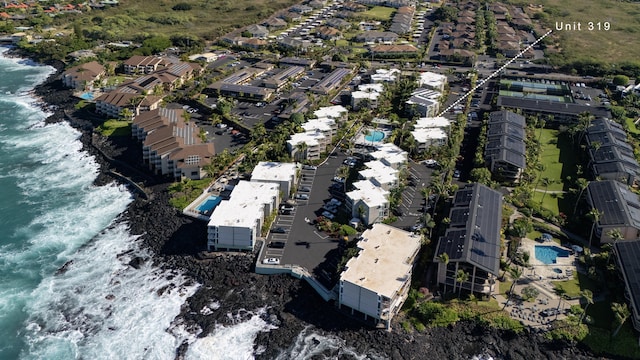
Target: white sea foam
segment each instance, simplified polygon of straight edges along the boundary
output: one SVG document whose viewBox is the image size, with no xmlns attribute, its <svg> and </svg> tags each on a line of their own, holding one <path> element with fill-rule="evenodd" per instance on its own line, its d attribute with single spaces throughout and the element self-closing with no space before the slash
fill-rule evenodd
<svg viewBox="0 0 640 360">
<path fill-rule="evenodd" d="M 252 359 L 254 356 L 254 342 L 258 333 L 272 330 L 276 327 L 269 324 L 263 318 L 266 310 L 263 308 L 253 312 L 249 320 L 239 321 L 247 316 L 238 316 L 234 319 L 230 314 L 231 318 L 239 322 L 233 325 L 227 326 L 218 325 L 212 334 L 205 337 L 192 340 L 186 355 L 186 359 L 191 360 L 210 359 L 214 358 L 220 360 Z"/>
<path fill-rule="evenodd" d="M 105 231 L 71 257 L 72 261 L 64 273 L 45 278 L 33 292 L 25 310 L 30 314 L 25 336 L 28 340 L 28 347 L 20 357 L 26 359 L 57 358 L 117 359 L 169 359 L 174 357 L 175 351 L 183 339 L 168 331 L 186 298 L 194 293 L 198 285 L 187 281 L 184 276 L 175 271 L 168 272 L 152 266 L 149 254 L 139 248 L 137 239 L 129 234 L 126 226 L 121 224 Z M 137 255 L 148 259 L 138 270 L 127 264 Z"/>
<path fill-rule="evenodd" d="M 384 356 L 373 352 L 361 354 L 351 347 L 347 346 L 344 340 L 334 335 L 323 335 L 316 332 L 310 327 L 307 327 L 298 335 L 290 349 L 280 354 L 275 360 L 300 359 L 298 360 L 319 359 L 335 359 L 380 360 L 388 358 L 388 356 Z"/>
<path fill-rule="evenodd" d="M 20 77 L 16 77 L 16 79 L 21 81 L 9 82 L 6 81 L 0 82 L 0 92 L 7 94 L 15 94 L 31 90 L 36 84 L 40 84 L 52 74 L 56 71 L 52 66 L 38 64 L 28 59 L 17 58 L 13 57 L 6 57 L 6 53 L 10 50 L 6 47 L 0 47 L 0 65 L 5 73 L 14 72 L 29 72 Z M 39 69 L 38 73 L 33 73 L 34 68 Z"/>
</svg>

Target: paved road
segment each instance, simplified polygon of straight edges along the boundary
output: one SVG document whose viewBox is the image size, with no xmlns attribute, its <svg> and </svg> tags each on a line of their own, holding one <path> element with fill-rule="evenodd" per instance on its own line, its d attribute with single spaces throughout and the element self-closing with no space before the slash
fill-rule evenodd
<svg viewBox="0 0 640 360">
<path fill-rule="evenodd" d="M 329 237 L 324 233 L 317 230 L 315 226 L 305 220 L 315 220 L 322 212 L 321 208 L 330 197 L 329 188 L 338 169 L 342 164 L 347 155 L 339 154 L 334 158 L 329 158 L 327 162 L 315 170 L 302 169 L 298 188 L 305 187 L 310 188 L 310 192 L 298 192 L 302 194 L 309 194 L 309 200 L 297 200 L 297 205 L 292 213 L 288 215 L 278 215 L 272 228 L 282 227 L 288 230 L 286 234 L 268 234 L 267 244 L 272 241 L 281 241 L 286 243 L 283 249 L 267 247 L 265 257 L 279 257 L 281 264 L 294 264 L 302 266 L 315 275 L 323 284 L 329 288 L 333 286 L 330 277 L 331 272 L 335 272 L 338 259 L 338 240 Z M 338 216 L 345 220 L 351 217 L 342 211 Z"/>
</svg>

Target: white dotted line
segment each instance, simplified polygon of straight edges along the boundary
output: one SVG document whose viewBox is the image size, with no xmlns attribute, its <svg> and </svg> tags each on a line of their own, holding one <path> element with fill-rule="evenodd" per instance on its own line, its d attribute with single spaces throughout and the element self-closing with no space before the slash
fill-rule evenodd
<svg viewBox="0 0 640 360">
<path fill-rule="evenodd" d="M 481 81 L 475 86 L 465 94 L 437 115 L 439 117 L 444 115 L 444 114 L 471 94 L 477 89 L 485 84 L 489 80 L 495 76 L 503 70 L 514 61 L 521 56 L 526 52 L 532 48 L 543 39 L 553 32 L 550 30 L 543 35 L 534 42 L 528 46 L 514 57 L 506 62 L 506 63 L 493 73 L 486 78 Z"/>
</svg>

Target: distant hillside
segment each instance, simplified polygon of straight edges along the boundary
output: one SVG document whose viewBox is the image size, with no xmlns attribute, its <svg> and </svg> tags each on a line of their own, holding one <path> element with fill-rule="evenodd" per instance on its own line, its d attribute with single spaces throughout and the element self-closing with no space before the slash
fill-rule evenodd
<svg viewBox="0 0 640 360">
<path fill-rule="evenodd" d="M 288 7 L 300 1 L 293 0 L 182 0 L 178 1 L 166 0 L 121 0 L 120 5 L 102 10 L 95 10 L 82 15 L 78 25 L 85 31 L 89 31 L 96 37 L 103 37 L 107 40 L 124 40 L 145 35 L 194 35 L 210 40 L 236 28 L 251 24 L 270 16 L 277 11 Z"/>
</svg>

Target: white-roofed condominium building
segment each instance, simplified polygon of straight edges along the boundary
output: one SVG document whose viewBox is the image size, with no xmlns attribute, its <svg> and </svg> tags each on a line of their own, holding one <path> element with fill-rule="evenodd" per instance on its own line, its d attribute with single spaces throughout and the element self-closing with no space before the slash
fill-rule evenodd
<svg viewBox="0 0 640 360">
<path fill-rule="evenodd" d="M 226 250 L 241 250 L 250 251 L 254 249 L 255 242 L 260 233 L 265 220 L 272 212 L 277 210 L 279 202 L 280 185 L 275 183 L 240 181 L 233 190 L 229 200 L 222 201 L 214 210 L 210 218 L 207 228 L 208 232 L 207 245 L 209 251 Z"/>
<path fill-rule="evenodd" d="M 349 260 L 340 276 L 339 289 L 339 306 L 342 310 L 350 311 L 352 315 L 379 326 L 389 329 L 391 321 L 398 312 L 406 299 L 410 286 L 413 266 L 420 248 L 420 237 L 408 232 L 383 224 L 375 224 L 372 228 L 365 231 L 357 244 L 359 251 L 358 255 Z"/>
</svg>

